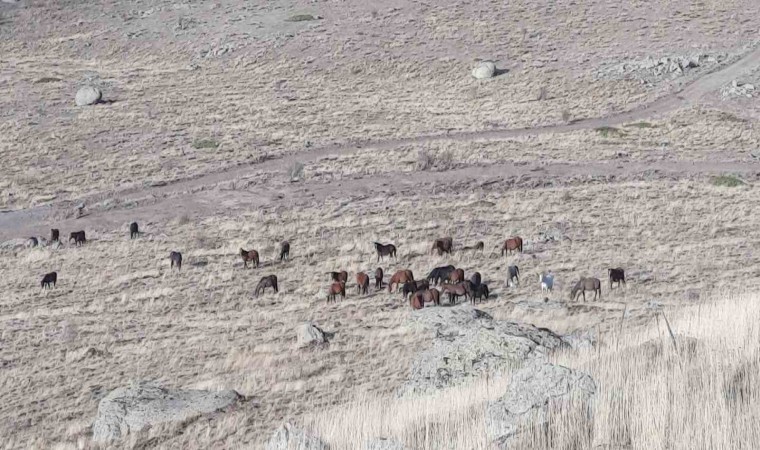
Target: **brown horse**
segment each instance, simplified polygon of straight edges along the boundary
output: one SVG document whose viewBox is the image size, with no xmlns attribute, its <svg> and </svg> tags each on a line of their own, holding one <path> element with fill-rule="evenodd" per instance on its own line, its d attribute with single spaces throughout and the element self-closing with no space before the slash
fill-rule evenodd
<svg viewBox="0 0 760 450">
<path fill-rule="evenodd" d="M 41 289 L 45 289 L 46 288 L 50 289 L 52 283 L 52 287 L 55 287 L 57 280 L 57 272 L 50 272 L 52 273 L 45 274 L 41 282 Z"/>
<path fill-rule="evenodd" d="M 446 237 L 444 238 L 437 239 L 433 242 L 431 250 L 431 255 L 435 251 L 437 251 L 439 256 L 445 253 L 451 254 L 453 247 L 453 239 L 450 237 Z"/>
<path fill-rule="evenodd" d="M 328 303 L 336 301 L 336 296 L 339 294 L 344 301 L 346 295 L 345 292 L 345 282 L 334 282 L 330 287 L 328 291 L 327 300 Z"/>
<path fill-rule="evenodd" d="M 382 268 L 377 268 L 375 272 L 375 286 L 376 290 L 378 290 L 382 289 L 384 272 Z"/>
<path fill-rule="evenodd" d="M 404 299 L 410 294 L 415 293 L 419 291 L 424 291 L 429 288 L 429 284 L 427 280 L 421 281 L 412 281 L 404 283 L 402 291 Z"/>
<path fill-rule="evenodd" d="M 339 272 L 329 272 L 327 273 L 331 276 L 331 280 L 336 282 L 340 282 L 347 283 L 348 279 L 348 273 L 344 270 L 343 270 Z"/>
<path fill-rule="evenodd" d="M 586 301 L 585 292 L 588 291 L 594 291 L 594 300 L 596 300 L 598 295 L 599 299 L 601 299 L 601 283 L 599 279 L 591 277 L 587 278 L 581 278 L 576 284 L 571 291 L 570 298 L 573 302 L 577 299 L 579 293 L 582 293 L 584 302 Z"/>
<path fill-rule="evenodd" d="M 395 273 L 391 278 L 388 285 L 388 293 L 392 292 L 395 284 L 397 289 L 399 284 L 403 285 L 403 284 L 414 280 L 413 274 L 411 270 L 400 270 Z"/>
<path fill-rule="evenodd" d="M 76 246 L 84 245 L 86 242 L 86 238 L 85 231 L 79 231 L 75 232 L 71 232 L 70 235 L 69 241 L 74 240 Z"/>
<path fill-rule="evenodd" d="M 619 288 L 621 285 L 626 285 L 624 269 L 617 267 L 619 268 L 608 269 L 609 281 L 609 285 L 611 291 L 614 283 L 617 283 Z"/>
<path fill-rule="evenodd" d="M 476 299 L 480 300 L 482 296 L 483 300 L 488 300 L 489 294 L 488 284 L 482 283 L 474 287 L 473 294 L 471 301 L 474 305 Z"/>
<path fill-rule="evenodd" d="M 181 271 L 182 260 L 182 256 L 180 252 L 172 251 L 169 257 L 171 262 L 170 269 L 171 269 L 176 265 L 178 271 Z"/>
<path fill-rule="evenodd" d="M 60 233 L 58 229 L 51 229 L 51 243 L 60 241 L 59 240 L 59 237 Z"/>
<path fill-rule="evenodd" d="M 424 307 L 424 297 L 423 292 L 417 292 L 411 296 L 410 301 L 410 305 L 413 309 L 417 310 L 425 308 Z"/>
<path fill-rule="evenodd" d="M 450 273 L 449 276 L 448 280 L 450 284 L 456 284 L 465 281 L 465 277 L 463 269 L 456 269 Z"/>
<path fill-rule="evenodd" d="M 259 296 L 259 293 L 263 293 L 267 287 L 271 287 L 275 293 L 279 293 L 278 284 L 278 280 L 276 275 L 269 275 L 261 278 L 255 290 L 255 296 Z"/>
<path fill-rule="evenodd" d="M 137 223 L 138 222 L 132 222 L 129 227 L 130 231 L 130 239 L 133 239 L 139 237 L 139 227 Z"/>
<path fill-rule="evenodd" d="M 281 243 L 280 260 L 281 261 L 286 260 L 290 261 L 289 260 L 290 245 L 288 241 L 284 241 Z"/>
<path fill-rule="evenodd" d="M 392 244 L 382 244 L 377 242 L 373 242 L 376 249 L 377 255 L 377 261 L 380 261 L 384 256 L 388 256 L 396 258 L 396 247 Z"/>
<path fill-rule="evenodd" d="M 437 289 L 433 288 L 428 290 L 422 291 L 423 298 L 424 302 L 433 302 L 436 306 L 440 306 L 440 293 Z"/>
<path fill-rule="evenodd" d="M 435 284 L 439 284 L 444 281 L 448 280 L 449 276 L 455 269 L 455 267 L 451 265 L 447 266 L 438 267 L 434 268 L 427 277 L 428 281 Z"/>
<path fill-rule="evenodd" d="M 369 282 L 369 276 L 362 272 L 356 273 L 357 292 L 360 294 L 368 294 Z"/>
<path fill-rule="evenodd" d="M 521 237 L 517 236 L 505 240 L 501 250 L 501 254 L 504 255 L 516 251 L 522 253 L 523 251 L 523 241 Z"/>
<path fill-rule="evenodd" d="M 474 251 L 479 251 L 483 252 L 484 248 L 484 244 L 483 241 L 479 241 L 473 246 L 467 246 L 463 248 L 463 250 Z"/>
<path fill-rule="evenodd" d="M 259 267 L 259 255 L 257 251 L 253 250 L 247 251 L 241 248 L 240 249 L 240 254 L 244 263 L 244 267 L 247 267 L 248 262 L 251 261 L 253 266 L 257 268 Z"/>
<path fill-rule="evenodd" d="M 481 284 L 482 278 L 480 273 L 479 272 L 475 272 L 471 275 L 470 279 L 471 283 L 476 287 Z"/>
<path fill-rule="evenodd" d="M 449 303 L 454 304 L 456 299 L 460 296 L 465 296 L 465 300 L 466 299 L 473 296 L 472 286 L 470 282 L 463 282 L 456 284 L 446 284 L 442 286 L 441 294 L 449 293 Z"/>
</svg>

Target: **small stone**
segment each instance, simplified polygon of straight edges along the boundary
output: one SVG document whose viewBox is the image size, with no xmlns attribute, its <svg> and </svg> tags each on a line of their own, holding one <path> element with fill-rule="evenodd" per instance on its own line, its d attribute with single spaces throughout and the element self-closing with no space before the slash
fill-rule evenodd
<svg viewBox="0 0 760 450">
<path fill-rule="evenodd" d="M 482 61 L 472 72 L 472 76 L 477 79 L 482 79 L 491 78 L 495 75 L 496 69 L 495 64 L 490 61 Z"/>
<path fill-rule="evenodd" d="M 76 95 L 75 101 L 77 106 L 83 106 L 92 105 L 98 103 L 102 98 L 102 92 L 98 88 L 90 86 L 87 86 L 80 88 Z"/>
</svg>

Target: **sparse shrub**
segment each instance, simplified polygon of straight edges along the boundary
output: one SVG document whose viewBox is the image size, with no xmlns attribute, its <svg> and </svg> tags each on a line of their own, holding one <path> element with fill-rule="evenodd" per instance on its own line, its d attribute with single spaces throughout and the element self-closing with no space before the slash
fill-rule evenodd
<svg viewBox="0 0 760 450">
<path fill-rule="evenodd" d="M 290 22 L 294 22 L 311 21 L 316 20 L 318 19 L 314 16 L 309 14 L 298 14 L 290 16 L 286 20 L 286 21 Z"/>
<path fill-rule="evenodd" d="M 621 137 L 625 135 L 623 131 L 617 128 L 613 127 L 603 126 L 605 127 L 601 127 L 594 129 L 604 138 L 617 137 Z"/>
<path fill-rule="evenodd" d="M 715 186 L 728 187 L 735 187 L 745 185 L 746 183 L 735 175 L 719 175 L 721 176 L 711 177 L 710 183 Z"/>
<path fill-rule="evenodd" d="M 193 143 L 193 147 L 196 149 L 215 149 L 219 147 L 219 143 L 216 141 L 212 139 L 200 139 L 202 140 L 197 140 Z"/>
<path fill-rule="evenodd" d="M 427 150 L 420 150 L 418 153 L 417 169 L 422 171 L 434 169 L 445 170 L 453 166 L 453 154 L 449 151 L 444 151 L 437 153 L 431 152 Z"/>
<path fill-rule="evenodd" d="M 299 181 L 303 179 L 304 164 L 300 162 L 296 162 L 289 168 L 288 172 L 291 182 Z"/>
</svg>

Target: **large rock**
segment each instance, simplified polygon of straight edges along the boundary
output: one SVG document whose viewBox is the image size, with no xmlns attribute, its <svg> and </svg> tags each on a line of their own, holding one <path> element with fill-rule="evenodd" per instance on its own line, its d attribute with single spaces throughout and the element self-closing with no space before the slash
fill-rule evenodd
<svg viewBox="0 0 760 450">
<path fill-rule="evenodd" d="M 527 360 L 545 359 L 548 350 L 567 346 L 560 336 L 551 331 L 520 323 L 494 320 L 487 314 L 468 305 L 446 308 L 426 308 L 412 315 L 412 319 L 418 326 L 435 331 L 435 336 L 422 346 L 423 350 L 413 362 L 409 379 L 399 389 L 399 395 L 432 393 L 439 389 L 483 379 L 487 376 L 501 372 Z"/>
<path fill-rule="evenodd" d="M 223 409 L 237 402 L 241 397 L 238 393 L 232 390 L 214 392 L 198 390 L 171 390 L 149 383 L 143 382 L 115 389 L 100 401 L 97 416 L 93 426 L 93 437 L 96 442 L 107 443 L 132 432 L 136 432 L 152 425 L 169 422 L 183 421 Z"/>
<path fill-rule="evenodd" d="M 596 391 L 596 385 L 592 378 L 587 374 L 543 361 L 536 361 L 519 370 L 513 374 L 507 393 L 499 399 L 489 404 L 486 413 L 486 428 L 489 439 L 502 448 L 507 448 L 516 436 L 521 425 L 529 422 L 533 425 L 544 426 L 550 422 L 552 407 L 559 407 L 566 414 L 571 406 L 574 411 L 581 411 L 581 416 L 574 416 L 579 421 L 572 429 L 581 436 L 590 434 L 592 413 L 591 402 Z"/>
<path fill-rule="evenodd" d="M 320 345 L 327 342 L 324 332 L 318 327 L 312 323 L 308 322 L 299 325 L 296 330 L 297 336 L 297 346 L 300 348 L 316 345 Z"/>
<path fill-rule="evenodd" d="M 405 450 L 406 448 L 403 443 L 395 439 L 389 438 L 377 438 L 366 441 L 364 445 L 364 450 Z"/>
<path fill-rule="evenodd" d="M 494 77 L 496 72 L 496 68 L 494 63 L 490 61 L 484 61 L 480 63 L 474 68 L 472 72 L 472 76 L 477 79 L 485 79 Z"/>
<path fill-rule="evenodd" d="M 75 101 L 77 106 L 85 106 L 95 104 L 99 102 L 102 98 L 102 92 L 98 88 L 91 86 L 86 86 L 79 89 L 76 95 Z"/>
<path fill-rule="evenodd" d="M 310 434 L 298 428 L 289 422 L 285 422 L 277 429 L 269 440 L 266 445 L 266 450 L 326 450 L 330 447 L 317 437 Z"/>
</svg>

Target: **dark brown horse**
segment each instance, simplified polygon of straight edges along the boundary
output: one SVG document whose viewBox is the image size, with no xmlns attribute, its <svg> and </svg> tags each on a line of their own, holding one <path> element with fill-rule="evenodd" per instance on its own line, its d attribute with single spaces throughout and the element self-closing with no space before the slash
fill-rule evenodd
<svg viewBox="0 0 760 450">
<path fill-rule="evenodd" d="M 76 246 L 84 245 L 86 242 L 86 238 L 85 231 L 79 231 L 75 232 L 71 232 L 70 235 L 69 241 L 74 240 Z"/>
<path fill-rule="evenodd" d="M 360 294 L 368 294 L 369 282 L 369 276 L 362 272 L 356 273 L 357 291 Z"/>
<path fill-rule="evenodd" d="M 46 288 L 50 289 L 52 283 L 52 287 L 55 287 L 57 279 L 57 272 L 50 272 L 52 273 L 45 274 L 41 282 L 41 289 L 45 289 Z"/>
<path fill-rule="evenodd" d="M 453 239 L 450 237 L 443 238 L 437 239 L 433 242 L 431 249 L 431 254 L 436 250 L 439 256 L 445 253 L 451 254 L 453 247 Z"/>
<path fill-rule="evenodd" d="M 446 284 L 442 286 L 441 294 L 449 293 L 449 303 L 454 304 L 456 299 L 460 296 L 465 296 L 465 299 L 472 297 L 473 293 L 471 282 L 467 281 L 456 284 Z"/>
<path fill-rule="evenodd" d="M 414 280 L 413 274 L 411 270 L 400 270 L 395 273 L 391 278 L 388 285 L 388 292 L 392 292 L 395 284 L 397 289 L 399 284 L 403 284 Z"/>
<path fill-rule="evenodd" d="M 482 298 L 486 301 L 490 295 L 488 285 L 484 283 L 482 283 L 474 287 L 473 291 L 472 302 L 474 305 L 476 299 L 480 300 Z"/>
<path fill-rule="evenodd" d="M 290 261 L 289 260 L 290 245 L 288 241 L 283 241 L 281 244 L 280 258 L 279 256 L 280 261 L 286 260 Z"/>
<path fill-rule="evenodd" d="M 456 269 L 450 273 L 449 276 L 448 280 L 450 284 L 456 284 L 465 281 L 465 277 L 463 269 Z"/>
<path fill-rule="evenodd" d="M 456 268 L 452 265 L 447 266 L 435 267 L 426 278 L 430 283 L 439 284 L 444 281 L 448 280 L 450 275 Z"/>
<path fill-rule="evenodd" d="M 345 299 L 346 294 L 345 293 L 345 282 L 334 282 L 328 290 L 327 301 L 328 303 L 332 301 L 332 302 L 336 302 L 336 295 L 340 295 L 342 299 Z"/>
<path fill-rule="evenodd" d="M 378 290 L 382 289 L 384 272 L 382 268 L 377 268 L 375 272 L 375 284 L 376 290 Z"/>
<path fill-rule="evenodd" d="M 259 294 L 264 292 L 266 288 L 271 287 L 275 293 L 279 293 L 278 284 L 278 280 L 276 275 L 269 275 L 261 278 L 255 289 L 254 294 L 257 298 Z"/>
<path fill-rule="evenodd" d="M 60 233 L 58 229 L 51 229 L 51 243 L 56 242 L 60 241 L 59 240 Z"/>
<path fill-rule="evenodd" d="M 133 238 L 139 237 L 139 228 L 137 223 L 136 222 L 132 222 L 129 227 L 130 231 L 130 239 L 135 239 Z"/>
<path fill-rule="evenodd" d="M 342 271 L 336 272 L 329 272 L 327 273 L 331 276 L 331 280 L 336 282 L 340 282 L 347 283 L 348 279 L 348 275 L 347 271 L 343 270 Z"/>
<path fill-rule="evenodd" d="M 576 284 L 571 291 L 570 299 L 574 301 L 577 299 L 579 293 L 582 293 L 584 302 L 586 301 L 585 292 L 588 291 L 594 291 L 594 300 L 596 300 L 598 295 L 599 299 L 601 299 L 601 283 L 599 279 L 591 277 L 586 278 L 581 278 Z"/>
<path fill-rule="evenodd" d="M 171 262 L 171 264 L 170 269 L 172 269 L 176 264 L 176 266 L 179 272 L 181 270 L 182 260 L 182 256 L 180 252 L 172 251 L 170 254 L 169 258 Z"/>
<path fill-rule="evenodd" d="M 424 302 L 433 302 L 436 306 L 440 306 L 440 293 L 437 289 L 433 288 L 428 290 L 422 291 L 423 298 Z"/>
<path fill-rule="evenodd" d="M 505 240 L 505 241 L 502 247 L 501 252 L 502 255 L 509 254 L 516 251 L 522 253 L 523 251 L 523 242 L 522 237 L 516 236 Z"/>
<path fill-rule="evenodd" d="M 619 268 L 608 269 L 609 281 L 609 285 L 611 291 L 614 283 L 617 283 L 619 288 L 621 284 L 626 285 L 624 269 L 617 267 Z"/>
<path fill-rule="evenodd" d="M 373 242 L 376 249 L 377 255 L 377 261 L 380 261 L 383 257 L 388 256 L 396 258 L 396 247 L 392 244 L 382 244 L 377 242 Z"/>
<path fill-rule="evenodd" d="M 474 272 L 471 276 L 470 278 L 470 282 L 476 287 L 480 285 L 482 280 L 481 274 L 479 272 Z"/>
<path fill-rule="evenodd" d="M 422 281 L 412 281 L 404 283 L 402 291 L 404 299 L 405 297 L 406 299 L 408 295 L 415 292 L 427 290 L 429 287 L 428 281 L 424 280 Z"/>
<path fill-rule="evenodd" d="M 252 266 L 258 268 L 259 266 L 259 253 L 255 250 L 246 251 L 240 247 L 240 255 L 244 263 L 244 267 L 247 267 L 248 261 L 252 262 Z"/>
<path fill-rule="evenodd" d="M 417 292 L 411 296 L 410 301 L 410 305 L 413 309 L 417 310 L 425 308 L 424 307 L 424 297 L 422 292 Z"/>
</svg>

